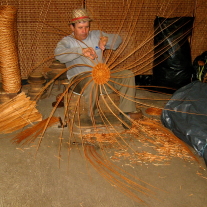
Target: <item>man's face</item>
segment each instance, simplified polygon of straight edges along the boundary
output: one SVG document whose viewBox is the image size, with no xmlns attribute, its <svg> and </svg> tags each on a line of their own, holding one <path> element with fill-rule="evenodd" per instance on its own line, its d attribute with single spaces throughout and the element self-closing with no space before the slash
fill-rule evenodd
<svg viewBox="0 0 207 207">
<path fill-rule="evenodd" d="M 89 33 L 90 27 L 88 20 L 87 22 L 85 22 L 75 23 L 75 28 L 72 24 L 71 27 L 72 31 L 73 31 L 76 38 L 80 40 L 82 40 L 86 39 Z"/>
</svg>

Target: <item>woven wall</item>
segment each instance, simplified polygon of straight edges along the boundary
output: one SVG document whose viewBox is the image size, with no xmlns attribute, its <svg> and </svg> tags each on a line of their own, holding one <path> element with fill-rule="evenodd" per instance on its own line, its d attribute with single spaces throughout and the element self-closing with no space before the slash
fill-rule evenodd
<svg viewBox="0 0 207 207">
<path fill-rule="evenodd" d="M 60 39 L 70 33 L 68 25 L 68 21 L 70 17 L 70 13 L 72 9 L 82 7 L 84 3 L 94 19 L 90 29 L 101 29 L 106 32 L 119 34 L 123 37 L 124 41 L 123 47 L 114 53 L 110 55 L 109 63 L 114 64 L 120 63 L 117 67 L 131 68 L 138 73 L 143 73 L 147 74 L 151 73 L 153 57 L 153 33 L 154 35 L 153 23 L 156 16 L 168 17 L 187 16 L 196 16 L 193 32 L 193 36 L 191 40 L 192 46 L 192 60 L 203 52 L 207 50 L 207 41 L 206 37 L 207 31 L 207 19 L 205 14 L 207 6 L 207 1 L 203 0 L 181 0 L 152 0 L 93 0 L 35 0 L 2 0 L 1 5 L 9 4 L 17 7 L 18 11 L 17 17 L 18 45 L 19 60 L 21 72 L 21 76 L 23 79 L 27 78 L 30 72 L 36 69 L 40 71 L 50 64 L 53 57 L 54 48 Z"/>
<path fill-rule="evenodd" d="M 62 37 L 67 35 L 70 33 L 68 23 L 71 10 L 78 7 L 82 7 L 82 0 L 41 0 L 5 0 L 1 1 L 1 5 L 12 5 L 18 8 L 17 18 L 18 44 L 19 62 L 21 70 L 21 75 L 22 79 L 26 79 L 31 72 L 32 71 L 37 70 L 41 71 L 47 66 L 51 64 L 55 47 L 57 43 Z"/>
</svg>

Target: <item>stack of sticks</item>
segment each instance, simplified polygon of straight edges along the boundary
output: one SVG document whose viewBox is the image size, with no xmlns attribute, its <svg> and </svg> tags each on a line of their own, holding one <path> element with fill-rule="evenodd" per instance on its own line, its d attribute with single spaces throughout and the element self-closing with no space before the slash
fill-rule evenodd
<svg viewBox="0 0 207 207">
<path fill-rule="evenodd" d="M 0 121 L 1 119 L 0 126 L 0 132 L 1 134 L 5 134 L 13 132 L 37 121 L 41 121 L 42 120 L 42 116 L 35 107 L 36 107 L 36 103 L 35 101 L 31 101 L 29 97 L 26 97 L 25 93 L 22 92 L 16 96 L 12 99 L 0 105 Z"/>
</svg>

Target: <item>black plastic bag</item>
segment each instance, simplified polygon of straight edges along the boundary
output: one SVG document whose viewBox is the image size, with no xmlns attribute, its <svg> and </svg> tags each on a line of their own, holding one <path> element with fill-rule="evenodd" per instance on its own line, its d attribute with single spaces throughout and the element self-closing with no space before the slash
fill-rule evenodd
<svg viewBox="0 0 207 207">
<path fill-rule="evenodd" d="M 135 81 L 136 85 L 147 86 L 153 85 L 152 84 L 152 75 L 136 75 L 135 77 Z"/>
<path fill-rule="evenodd" d="M 191 82 L 192 74 L 193 74 L 193 70 L 190 45 L 188 39 L 192 32 L 193 23 L 194 17 L 180 17 L 170 18 L 156 17 L 154 24 L 155 31 L 154 42 L 155 47 L 154 51 L 153 80 L 154 85 L 161 86 L 171 87 L 177 89 Z"/>
<path fill-rule="evenodd" d="M 197 151 L 199 155 L 203 157 L 207 165 L 207 84 L 199 81 L 195 81 L 179 89 L 173 94 L 171 99 L 166 105 L 163 111 L 161 116 L 161 120 L 164 126 L 168 128 L 179 138 L 191 146 Z"/>
</svg>

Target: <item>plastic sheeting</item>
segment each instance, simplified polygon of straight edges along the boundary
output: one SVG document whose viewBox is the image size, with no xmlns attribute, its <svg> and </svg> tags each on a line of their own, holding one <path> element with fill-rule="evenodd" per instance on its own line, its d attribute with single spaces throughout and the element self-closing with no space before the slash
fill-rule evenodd
<svg viewBox="0 0 207 207">
<path fill-rule="evenodd" d="M 174 93 L 169 101 L 166 105 L 163 111 L 161 116 L 161 120 L 165 127 L 169 128 L 176 136 L 191 146 L 197 151 L 199 155 L 203 157 L 207 165 L 207 84 L 199 81 L 195 81 L 179 89 Z"/>
</svg>

